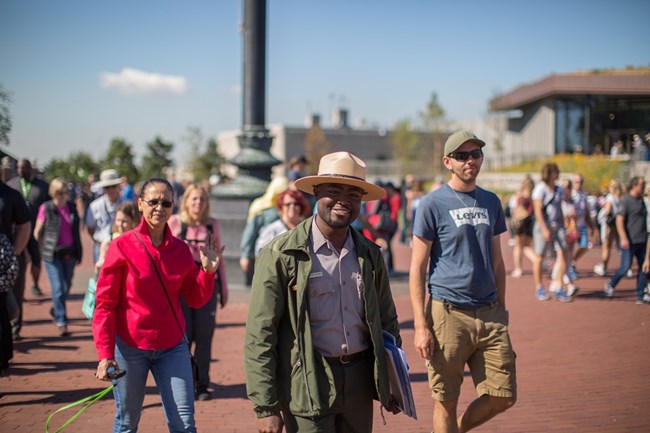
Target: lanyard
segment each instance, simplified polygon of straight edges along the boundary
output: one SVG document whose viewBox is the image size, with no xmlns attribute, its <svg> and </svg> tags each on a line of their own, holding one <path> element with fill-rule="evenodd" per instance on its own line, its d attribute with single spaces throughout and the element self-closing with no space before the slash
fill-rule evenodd
<svg viewBox="0 0 650 433">
<path fill-rule="evenodd" d="M 20 179 L 20 183 L 23 195 L 25 200 L 27 200 L 31 189 L 32 183 L 30 182 L 25 182 L 25 179 L 21 177 Z"/>
<path fill-rule="evenodd" d="M 60 412 L 75 406 L 85 403 L 84 407 L 79 410 L 54 432 L 55 433 L 61 432 L 65 427 L 71 423 L 91 406 L 98 401 L 113 389 L 113 385 L 112 385 L 97 393 L 77 401 L 64 406 L 60 408 L 51 414 L 49 416 L 46 421 L 45 429 L 46 433 L 49 433 L 49 425 L 54 415 Z"/>
</svg>

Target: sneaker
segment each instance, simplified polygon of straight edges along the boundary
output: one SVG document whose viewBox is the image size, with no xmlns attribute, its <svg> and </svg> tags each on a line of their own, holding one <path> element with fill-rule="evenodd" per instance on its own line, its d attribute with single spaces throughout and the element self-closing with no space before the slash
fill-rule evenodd
<svg viewBox="0 0 650 433">
<path fill-rule="evenodd" d="M 641 299 L 637 299 L 635 303 L 637 305 L 643 305 L 646 303 Z"/>
<path fill-rule="evenodd" d="M 511 277 L 515 278 L 519 278 L 521 277 L 523 273 L 521 268 L 515 268 L 511 273 Z"/>
<path fill-rule="evenodd" d="M 634 276 L 634 274 L 631 268 L 627 270 L 626 277 L 629 278 L 633 278 Z"/>
<path fill-rule="evenodd" d="M 39 296 L 37 297 L 43 296 L 43 293 L 40 288 L 36 285 L 32 285 L 31 290 L 32 295 L 35 296 Z"/>
<path fill-rule="evenodd" d="M 602 277 L 603 276 L 605 276 L 606 271 L 603 264 L 601 263 L 599 263 L 595 265 L 593 269 L 594 274 L 595 274 Z"/>
<path fill-rule="evenodd" d="M 609 298 L 613 297 L 614 292 L 614 288 L 611 286 L 609 282 L 604 284 L 604 292 L 605 296 Z"/>
<path fill-rule="evenodd" d="M 566 294 L 570 297 L 572 297 L 579 292 L 579 288 L 572 284 L 567 284 L 566 289 Z"/>
<path fill-rule="evenodd" d="M 202 401 L 210 400 L 211 399 L 211 395 L 206 386 L 198 386 L 196 393 L 196 396 L 197 400 Z"/>
<path fill-rule="evenodd" d="M 650 303 L 650 294 L 645 293 L 642 299 L 642 301 L 645 303 Z"/>
<path fill-rule="evenodd" d="M 69 334 L 67 327 L 67 325 L 57 325 L 58 332 L 59 336 L 64 337 L 68 336 Z"/>
<path fill-rule="evenodd" d="M 570 302 L 573 300 L 564 289 L 560 289 L 559 291 L 553 292 L 552 291 L 553 295 L 558 301 L 566 303 L 566 302 Z"/>
<path fill-rule="evenodd" d="M 543 301 L 549 300 L 550 298 L 549 294 L 548 294 L 543 285 L 538 287 L 535 291 L 535 295 L 538 300 Z"/>
<path fill-rule="evenodd" d="M 572 281 L 576 280 L 578 278 L 578 274 L 574 266 L 572 266 L 568 269 L 567 274 L 568 276 L 571 280 Z"/>
</svg>

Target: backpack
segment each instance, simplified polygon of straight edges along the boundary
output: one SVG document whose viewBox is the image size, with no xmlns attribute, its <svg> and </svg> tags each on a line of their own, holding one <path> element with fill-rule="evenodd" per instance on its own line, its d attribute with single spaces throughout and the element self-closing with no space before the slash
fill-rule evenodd
<svg viewBox="0 0 650 433">
<path fill-rule="evenodd" d="M 10 239 L 4 233 L 0 233 L 0 293 L 11 291 L 18 275 L 19 266 L 18 261 L 14 247 Z"/>
</svg>

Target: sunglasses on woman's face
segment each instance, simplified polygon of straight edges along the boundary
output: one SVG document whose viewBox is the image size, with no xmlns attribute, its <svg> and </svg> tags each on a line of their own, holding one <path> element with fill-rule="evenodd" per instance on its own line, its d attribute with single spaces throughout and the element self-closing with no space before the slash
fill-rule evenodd
<svg viewBox="0 0 650 433">
<path fill-rule="evenodd" d="M 173 201 L 154 199 L 150 199 L 152 200 L 142 200 L 146 203 L 151 207 L 154 208 L 161 204 L 163 208 L 171 208 L 173 204 Z"/>
<path fill-rule="evenodd" d="M 461 161 L 467 161 L 471 156 L 473 160 L 477 160 L 483 157 L 483 153 L 481 149 L 476 149 L 471 151 L 456 151 L 449 154 L 448 156 L 456 160 Z"/>
</svg>

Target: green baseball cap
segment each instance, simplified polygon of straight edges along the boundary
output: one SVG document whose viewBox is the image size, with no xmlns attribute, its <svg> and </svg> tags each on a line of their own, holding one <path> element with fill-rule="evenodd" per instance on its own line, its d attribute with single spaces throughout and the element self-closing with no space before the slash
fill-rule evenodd
<svg viewBox="0 0 650 433">
<path fill-rule="evenodd" d="M 487 144 L 471 132 L 466 130 L 460 130 L 455 132 L 449 136 L 445 143 L 444 150 L 444 156 L 448 156 L 450 154 L 454 152 L 466 142 L 469 141 L 474 142 L 482 148 Z"/>
</svg>

